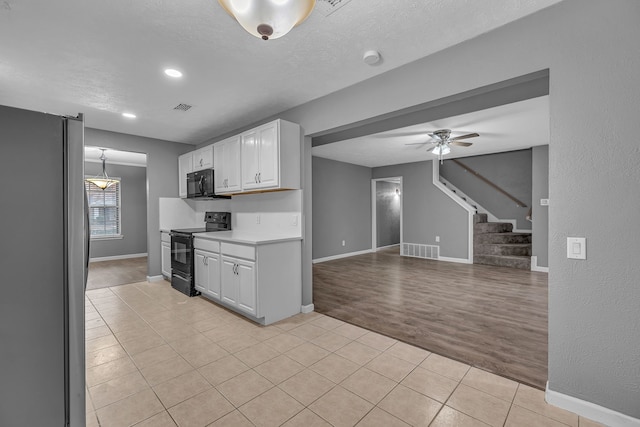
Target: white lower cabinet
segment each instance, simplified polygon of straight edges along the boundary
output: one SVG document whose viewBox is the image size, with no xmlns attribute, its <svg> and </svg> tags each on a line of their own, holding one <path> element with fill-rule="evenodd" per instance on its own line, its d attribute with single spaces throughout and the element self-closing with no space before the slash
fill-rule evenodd
<svg viewBox="0 0 640 427">
<path fill-rule="evenodd" d="M 171 246 L 169 233 L 163 232 L 161 234 L 161 269 L 162 275 L 170 279 L 171 277 Z"/>
<path fill-rule="evenodd" d="M 254 316 L 257 316 L 256 301 L 257 292 L 256 287 L 255 263 L 250 261 L 230 257 L 222 255 L 222 301 L 235 306 L 239 309 Z"/>
<path fill-rule="evenodd" d="M 220 299 L 221 284 L 220 279 L 220 258 L 219 254 L 200 250 L 194 250 L 195 282 L 195 288 L 204 294 L 218 300 Z"/>
<path fill-rule="evenodd" d="M 301 240 L 259 244 L 233 243 L 229 241 L 220 241 L 195 237 L 194 242 L 195 286 L 204 296 L 238 312 L 253 320 L 265 325 L 287 318 L 300 312 L 301 304 Z"/>
</svg>

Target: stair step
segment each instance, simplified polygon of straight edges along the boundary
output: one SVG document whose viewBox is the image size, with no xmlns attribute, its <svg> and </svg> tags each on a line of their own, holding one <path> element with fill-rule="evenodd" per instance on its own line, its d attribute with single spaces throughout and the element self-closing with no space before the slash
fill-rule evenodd
<svg viewBox="0 0 640 427">
<path fill-rule="evenodd" d="M 485 213 L 481 213 L 479 214 L 475 214 L 474 217 L 474 222 L 475 224 L 480 223 L 486 223 L 488 220 L 488 215 Z M 475 206 L 473 207 L 477 209 Z"/>
<path fill-rule="evenodd" d="M 531 256 L 531 243 L 501 243 L 499 244 L 479 244 L 474 246 L 474 255 L 491 255 L 514 256 Z"/>
<path fill-rule="evenodd" d="M 506 244 L 527 243 L 531 243 L 532 239 L 531 237 L 531 233 L 520 233 L 507 232 L 503 233 L 494 233 L 474 234 L 474 242 L 477 244 Z"/>
<path fill-rule="evenodd" d="M 499 222 L 483 222 L 474 224 L 474 234 L 493 233 L 499 233 L 512 232 L 513 228 L 513 224 L 509 223 Z"/>
<path fill-rule="evenodd" d="M 510 256 L 488 255 L 474 255 L 474 264 L 478 264 L 487 265 L 507 267 L 520 269 L 527 270 L 531 270 L 530 257 L 526 256 Z"/>
</svg>

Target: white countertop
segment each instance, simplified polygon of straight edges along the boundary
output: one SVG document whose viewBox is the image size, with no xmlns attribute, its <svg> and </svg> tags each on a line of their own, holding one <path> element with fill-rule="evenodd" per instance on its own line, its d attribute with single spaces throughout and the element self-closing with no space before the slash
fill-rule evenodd
<svg viewBox="0 0 640 427">
<path fill-rule="evenodd" d="M 199 238 L 229 242 L 256 245 L 282 242 L 291 241 L 302 240 L 302 236 L 297 236 L 274 233 L 254 232 L 246 231 L 233 230 L 229 231 L 211 232 L 198 233 L 194 233 L 194 238 Z"/>
</svg>

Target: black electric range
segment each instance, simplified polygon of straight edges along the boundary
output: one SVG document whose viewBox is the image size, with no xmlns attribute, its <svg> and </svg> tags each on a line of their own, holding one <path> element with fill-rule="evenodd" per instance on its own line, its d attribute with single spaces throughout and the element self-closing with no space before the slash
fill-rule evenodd
<svg viewBox="0 0 640 427">
<path fill-rule="evenodd" d="M 173 288 L 189 296 L 196 296 L 201 293 L 195 289 L 195 280 L 193 234 L 205 232 L 226 231 L 231 230 L 231 213 L 227 212 L 205 212 L 205 227 L 178 229 L 172 229 L 170 234 L 171 238 L 171 284 Z"/>
</svg>

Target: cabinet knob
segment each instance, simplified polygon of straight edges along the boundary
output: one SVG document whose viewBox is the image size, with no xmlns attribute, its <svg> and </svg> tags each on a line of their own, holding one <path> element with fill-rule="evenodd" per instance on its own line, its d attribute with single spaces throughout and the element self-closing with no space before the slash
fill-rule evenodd
<svg viewBox="0 0 640 427">
<path fill-rule="evenodd" d="M 261 180 L 261 174 L 259 171 L 258 176 L 258 181 L 260 184 Z"/>
</svg>

